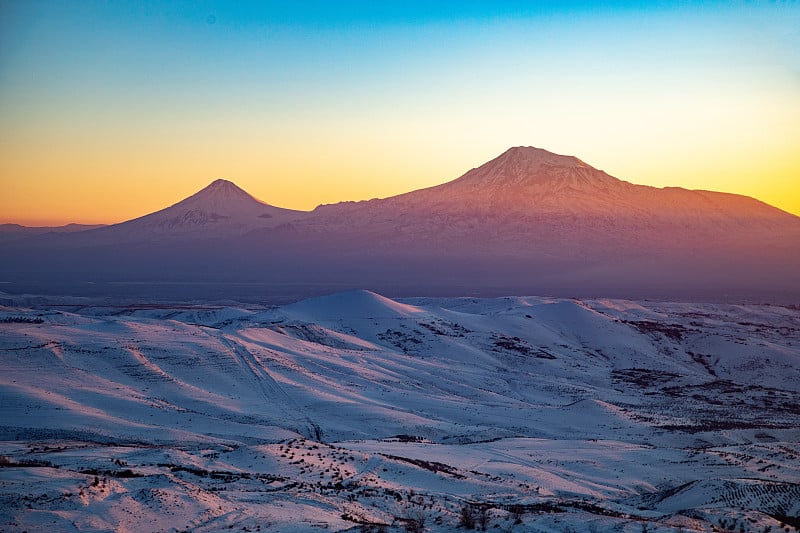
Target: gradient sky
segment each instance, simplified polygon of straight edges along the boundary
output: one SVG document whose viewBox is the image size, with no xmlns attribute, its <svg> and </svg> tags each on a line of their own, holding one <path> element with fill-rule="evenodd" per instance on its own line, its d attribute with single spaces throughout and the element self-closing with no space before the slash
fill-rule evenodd
<svg viewBox="0 0 800 533">
<path fill-rule="evenodd" d="M 619 178 L 636 183 L 717 190 L 750 195 L 800 215 L 800 3 L 793 1 L 751 2 L 435 2 L 164 2 L 0 0 L 0 221 L 32 225 L 118 222 L 168 206 L 220 177 L 230 179 L 258 198 L 281 207 L 309 209 L 321 203 L 382 197 L 448 181 L 516 145 L 530 145 L 575 156 Z"/>
</svg>

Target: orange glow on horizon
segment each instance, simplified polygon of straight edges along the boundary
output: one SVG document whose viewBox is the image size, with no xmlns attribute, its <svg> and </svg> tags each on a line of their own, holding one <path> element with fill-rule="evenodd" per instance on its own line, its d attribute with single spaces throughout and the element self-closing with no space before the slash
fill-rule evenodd
<svg viewBox="0 0 800 533">
<path fill-rule="evenodd" d="M 361 156 L 358 150 L 340 150 L 318 155 L 314 161 L 308 161 L 302 153 L 286 153 L 249 164 L 243 152 L 225 162 L 208 157 L 159 157 L 159 166 L 148 161 L 120 164 L 117 153 L 101 158 L 68 150 L 43 161 L 22 151 L 2 163 L 3 176 L 25 175 L 30 178 L 22 181 L 3 180 L 4 197 L 0 223 L 16 223 L 32 226 L 62 225 L 70 223 L 105 224 L 121 222 L 165 208 L 193 194 L 218 177 L 231 180 L 259 200 L 281 207 L 310 211 L 319 204 L 362 200 L 399 194 L 449 181 L 500 154 L 505 148 L 498 147 L 477 159 L 464 148 L 446 157 L 434 150 L 422 157 L 412 157 L 401 152 L 373 153 L 369 160 Z M 747 195 L 794 214 L 800 215 L 800 165 L 791 153 L 783 153 L 767 159 L 770 163 L 731 156 L 712 161 L 692 160 L 689 153 L 678 161 L 665 159 L 663 164 L 653 163 L 658 156 L 654 155 L 644 161 L 622 157 L 613 158 L 608 155 L 573 153 L 589 164 L 625 181 L 660 187 L 669 186 L 720 191 Z M 696 169 L 696 174 L 688 175 L 681 171 L 680 164 Z M 47 179 L 58 174 L 59 180 Z"/>
<path fill-rule="evenodd" d="M 142 216 L 167 207 L 193 194 L 218 177 L 229 179 L 261 201 L 275 206 L 308 211 L 320 204 L 363 200 L 394 195 L 456 179 L 472 167 L 468 164 L 459 166 L 456 162 L 437 161 L 432 171 L 396 162 L 385 170 L 355 167 L 359 174 L 343 163 L 326 169 L 326 179 L 317 181 L 314 168 L 299 170 L 289 165 L 253 177 L 256 172 L 241 169 L 240 174 L 248 177 L 240 179 L 230 173 L 219 172 L 200 180 L 195 176 L 204 174 L 200 168 L 173 169 L 153 174 L 150 169 L 127 168 L 125 172 L 117 172 L 114 180 L 95 179 L 82 182 L 76 176 L 68 175 L 56 182 L 3 183 L 5 199 L 0 218 L 0 223 L 16 223 L 29 226 L 57 226 L 71 223 L 90 224 L 111 224 Z M 708 174 L 678 181 L 667 171 L 651 174 L 649 182 L 635 179 L 636 165 L 622 162 L 617 173 L 606 166 L 593 164 L 614 176 L 631 182 L 660 187 L 674 186 L 740 194 L 752 197 L 796 215 L 800 215 L 800 194 L 795 176 L 800 176 L 800 168 L 774 166 L 769 175 L 757 174 L 759 170 L 743 167 L 725 172 L 720 176 Z M 381 173 L 382 179 L 372 179 L 368 172 Z M 150 173 L 150 178 L 138 178 L 145 172 Z M 477 167 L 485 161 L 471 163 Z M 591 160 L 578 156 L 591 165 Z"/>
<path fill-rule="evenodd" d="M 516 146 L 533 146 L 578 158 L 618 178 L 638 184 L 712 190 L 748 195 L 800 216 L 800 79 L 796 55 L 800 12 L 796 3 L 633 6 L 628 9 L 570 8 L 549 2 L 496 18 L 486 3 L 485 18 L 452 17 L 449 7 L 433 19 L 415 18 L 381 22 L 335 20 L 328 26 L 304 19 L 308 10 L 297 10 L 295 22 L 277 25 L 268 2 L 264 11 L 243 5 L 208 26 L 203 5 L 187 7 L 188 19 L 167 8 L 129 9 L 127 3 L 47 5 L 10 2 L 0 9 L 0 222 L 33 225 L 121 222 L 162 209 L 200 190 L 216 178 L 227 178 L 260 200 L 281 207 L 311 211 L 317 204 L 385 197 L 446 182 Z"/>
</svg>

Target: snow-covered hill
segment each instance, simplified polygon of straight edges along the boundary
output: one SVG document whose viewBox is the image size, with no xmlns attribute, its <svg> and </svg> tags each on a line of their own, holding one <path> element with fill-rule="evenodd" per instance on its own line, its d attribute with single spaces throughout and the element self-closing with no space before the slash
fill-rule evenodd
<svg viewBox="0 0 800 533">
<path fill-rule="evenodd" d="M 282 531 L 406 529 L 452 531 L 467 516 L 507 531 L 624 530 L 757 530 L 799 520 L 800 492 L 800 310 L 766 305 L 725 305 L 562 299 L 535 297 L 390 299 L 368 291 L 349 291 L 274 308 L 197 306 L 102 306 L 68 302 L 61 306 L 23 307 L 10 295 L 0 315 L 0 528 L 12 530 L 217 530 Z"/>
</svg>

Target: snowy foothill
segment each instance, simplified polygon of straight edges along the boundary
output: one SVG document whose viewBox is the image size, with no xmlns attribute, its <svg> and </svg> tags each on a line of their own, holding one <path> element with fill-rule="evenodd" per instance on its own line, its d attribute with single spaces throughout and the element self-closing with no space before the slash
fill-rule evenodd
<svg viewBox="0 0 800 533">
<path fill-rule="evenodd" d="M 537 297 L 392 299 L 361 289 L 322 296 L 279 307 L 249 305 L 97 303 L 4 295 L 0 328 L 0 530 L 117 531 L 449 531 L 473 528 L 503 531 L 775 531 L 800 524 L 800 310 L 792 306 L 715 304 Z"/>
</svg>

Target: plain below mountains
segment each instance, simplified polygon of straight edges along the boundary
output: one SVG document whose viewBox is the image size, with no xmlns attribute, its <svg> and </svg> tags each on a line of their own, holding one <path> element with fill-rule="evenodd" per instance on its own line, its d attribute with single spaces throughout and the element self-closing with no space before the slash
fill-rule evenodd
<svg viewBox="0 0 800 533">
<path fill-rule="evenodd" d="M 309 212 L 284 209 L 261 202 L 227 180 L 217 180 L 198 193 L 164 210 L 119 224 L 71 232 L 27 232 L 6 240 L 0 280 L 34 291 L 37 283 L 70 285 L 72 291 L 86 282 L 215 284 L 250 283 L 262 287 L 249 295 L 260 298 L 281 292 L 276 287 L 305 287 L 310 294 L 335 288 L 368 287 L 392 294 L 515 294 L 598 295 L 703 299 L 796 300 L 800 293 L 800 218 L 749 197 L 717 192 L 643 186 L 620 180 L 579 160 L 531 147 L 516 147 L 449 183 L 383 199 L 320 206 Z"/>
<path fill-rule="evenodd" d="M 254 531 L 287 533 L 376 531 L 446 533 L 484 529 L 497 532 L 782 531 L 800 520 L 800 310 L 788 306 L 740 305 L 535 297 L 391 299 L 369 291 L 345 291 L 273 308 L 260 305 L 84 305 L 65 298 L 43 306 L 22 295 L 5 299 L 0 314 L 0 531 Z M 487 518 L 487 527 L 465 524 L 465 510 Z"/>
</svg>

